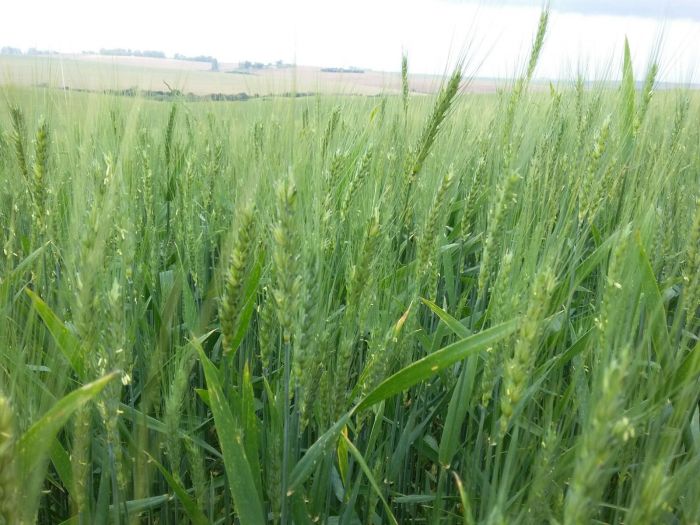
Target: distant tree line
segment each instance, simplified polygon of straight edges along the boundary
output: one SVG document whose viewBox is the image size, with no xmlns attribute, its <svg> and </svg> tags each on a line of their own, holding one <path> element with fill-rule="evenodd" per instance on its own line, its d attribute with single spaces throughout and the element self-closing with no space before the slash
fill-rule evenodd
<svg viewBox="0 0 700 525">
<path fill-rule="evenodd" d="M 143 50 L 124 48 L 102 48 L 98 51 L 100 55 L 122 57 L 120 56 L 155 58 L 163 59 L 167 58 L 163 51 L 153 50 Z M 258 70 L 275 68 L 280 69 L 293 67 L 293 64 L 288 64 L 281 60 L 275 62 L 263 63 L 264 62 L 241 61 L 238 66 L 238 70 Z M 172 57 L 176 60 L 200 62 L 211 64 L 211 71 L 219 71 L 219 63 L 216 57 L 208 55 L 187 56 L 176 52 Z M 24 55 L 21 49 L 9 46 L 0 48 L 0 55 L 8 55 L 19 56 Z M 42 50 L 35 48 L 30 48 L 25 55 L 54 55 L 59 53 L 52 50 Z M 337 68 L 326 68 L 321 71 L 336 72 L 345 72 L 362 73 L 365 71 L 354 68 L 347 69 Z M 95 52 L 89 51 L 82 51 L 85 56 Z"/>
<path fill-rule="evenodd" d="M 173 89 L 168 91 L 156 90 L 142 90 L 137 87 L 130 87 L 123 89 L 107 89 L 97 91 L 105 94 L 128 97 L 140 97 L 147 98 L 159 101 L 170 101 L 178 99 L 183 99 L 190 102 L 217 101 L 245 101 L 253 99 L 263 99 L 279 97 L 290 98 L 297 98 L 314 96 L 318 93 L 310 92 L 286 92 L 270 95 L 249 94 L 245 92 L 240 92 L 235 94 L 215 93 L 203 95 L 199 95 L 192 93 L 186 93 L 177 89 Z M 89 93 L 97 92 L 96 91 L 83 88 L 71 88 L 67 85 L 64 90 Z M 43 85 L 40 87 L 48 87 L 48 85 Z"/>
<path fill-rule="evenodd" d="M 165 53 L 161 51 L 151 50 L 136 50 L 119 48 L 115 48 L 107 49 L 103 48 L 99 50 L 99 54 L 103 55 L 112 56 L 131 56 L 136 57 L 159 58 L 166 58 Z"/>
<path fill-rule="evenodd" d="M 363 69 L 356 68 L 356 67 L 347 68 L 329 67 L 321 68 L 321 72 L 340 73 L 356 73 L 361 74 L 365 72 Z"/>
<path fill-rule="evenodd" d="M 211 71 L 218 71 L 219 69 L 218 61 L 215 57 L 206 55 L 191 56 L 187 56 L 182 54 L 176 53 L 173 58 L 177 60 L 191 61 L 209 63 L 211 64 Z"/>
<path fill-rule="evenodd" d="M 42 55 L 57 55 L 60 53 L 59 52 L 52 50 L 45 50 L 34 48 L 33 47 L 28 49 L 26 54 L 31 56 Z"/>
<path fill-rule="evenodd" d="M 21 49 L 8 46 L 7 46 L 0 48 L 0 54 L 3 55 L 7 55 L 18 56 L 23 54 Z"/>
<path fill-rule="evenodd" d="M 239 62 L 239 68 L 242 69 L 263 69 L 271 66 L 260 62 L 242 61 L 243 62 Z"/>
<path fill-rule="evenodd" d="M 39 49 L 32 47 L 27 50 L 26 54 L 27 56 L 46 55 L 56 55 L 60 53 L 52 50 L 45 50 Z M 17 56 L 25 55 L 20 48 L 17 48 L 9 46 L 4 47 L 0 48 L 0 55 L 4 55 Z"/>
<path fill-rule="evenodd" d="M 277 68 L 279 69 L 293 67 L 293 65 L 285 63 L 281 60 L 277 60 L 274 64 L 270 62 L 270 63 L 255 62 L 247 61 L 243 61 L 239 62 L 239 69 L 258 69 Z"/>
<path fill-rule="evenodd" d="M 207 62 L 209 63 L 218 61 L 215 57 L 205 55 L 191 56 L 187 56 L 182 54 L 176 53 L 173 58 L 177 60 L 181 60 L 201 62 Z"/>
</svg>

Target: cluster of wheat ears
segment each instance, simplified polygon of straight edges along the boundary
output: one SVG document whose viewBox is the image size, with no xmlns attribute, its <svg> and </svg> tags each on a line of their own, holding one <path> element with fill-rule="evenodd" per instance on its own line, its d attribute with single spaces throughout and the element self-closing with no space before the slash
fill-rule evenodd
<svg viewBox="0 0 700 525">
<path fill-rule="evenodd" d="M 653 93 L 657 68 L 652 64 L 642 87 L 636 85 L 628 46 L 620 84 L 578 82 L 529 90 L 549 20 L 544 12 L 528 62 L 512 86 L 494 95 L 465 94 L 459 66 L 435 97 L 411 97 L 406 58 L 401 94 L 376 97 L 322 96 L 242 102 L 167 102 L 38 88 L 4 88 L 5 107 L 0 130 L 0 523 L 220 524 L 541 523 L 698 523 L 700 519 L 700 351 L 700 107 L 696 93 L 680 89 Z"/>
</svg>

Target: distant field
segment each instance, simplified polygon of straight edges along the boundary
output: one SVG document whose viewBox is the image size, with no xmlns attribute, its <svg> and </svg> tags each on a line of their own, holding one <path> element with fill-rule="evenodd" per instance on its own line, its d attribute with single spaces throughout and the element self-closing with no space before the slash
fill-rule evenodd
<svg viewBox="0 0 700 525">
<path fill-rule="evenodd" d="M 62 55 L 50 57 L 26 57 L 0 56 L 0 84 L 10 84 L 28 86 L 47 85 L 53 87 L 67 86 L 72 89 L 100 90 L 113 89 L 167 90 L 169 87 L 197 95 L 246 93 L 250 95 L 266 95 L 287 93 L 292 91 L 337 94 L 375 95 L 381 93 L 399 93 L 401 89 L 401 78 L 399 73 L 368 71 L 361 73 L 333 73 L 323 72 L 317 67 L 300 66 L 291 68 L 256 70 L 252 72 L 231 72 L 237 68 L 235 64 L 220 64 L 220 72 L 211 72 L 209 63 L 168 59 L 133 57 L 112 57 L 97 55 Z M 425 75 L 411 75 L 411 90 L 415 93 L 435 93 L 443 80 L 439 76 Z M 495 81 L 477 80 L 470 83 L 470 90 L 480 92 L 493 92 L 496 88 Z"/>
</svg>

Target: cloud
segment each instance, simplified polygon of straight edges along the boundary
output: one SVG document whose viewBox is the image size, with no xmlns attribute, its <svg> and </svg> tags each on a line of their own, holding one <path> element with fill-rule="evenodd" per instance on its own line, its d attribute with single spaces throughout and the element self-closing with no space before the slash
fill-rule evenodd
<svg viewBox="0 0 700 525">
<path fill-rule="evenodd" d="M 700 2 L 696 0 L 670 0 L 664 1 L 650 0 L 551 0 L 552 9 L 562 12 L 571 12 L 585 14 L 593 14 L 648 17 L 655 18 L 685 18 L 700 21 Z M 525 6 L 541 6 L 544 2 L 540 0 L 501 0 L 500 2 L 496 1 L 487 2 L 488 5 L 497 4 L 505 4 Z"/>
</svg>

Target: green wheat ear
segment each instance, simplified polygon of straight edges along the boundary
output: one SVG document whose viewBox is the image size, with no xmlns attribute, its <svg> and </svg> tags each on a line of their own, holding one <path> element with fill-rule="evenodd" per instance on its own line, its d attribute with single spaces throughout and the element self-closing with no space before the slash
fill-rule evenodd
<svg viewBox="0 0 700 525">
<path fill-rule="evenodd" d="M 408 115 L 409 95 L 408 63 L 408 57 L 405 53 L 402 55 L 401 68 L 402 90 L 402 101 L 404 113 L 404 118 L 406 121 Z"/>
<path fill-rule="evenodd" d="M 403 179 L 401 183 L 403 187 L 400 203 L 399 215 L 402 220 L 403 235 L 411 235 L 413 219 L 412 210 L 412 202 L 415 184 L 418 175 L 421 171 L 426 160 L 459 90 L 463 75 L 460 62 L 455 69 L 447 83 L 441 90 L 437 98 L 432 112 L 425 125 L 418 141 L 406 160 Z"/>
<path fill-rule="evenodd" d="M 636 90 L 634 74 L 630 48 L 628 39 L 625 37 L 622 85 L 620 89 L 620 107 L 621 127 L 624 135 L 632 134 L 634 126 L 636 111 Z"/>
<path fill-rule="evenodd" d="M 424 127 L 415 149 L 415 154 L 406 174 L 412 184 L 414 179 L 421 170 L 426 159 L 431 149 L 439 131 L 451 107 L 458 92 L 462 78 L 462 74 L 461 65 L 458 66 L 450 77 L 446 86 L 442 88 L 436 101 L 431 115 Z"/>
<path fill-rule="evenodd" d="M 276 285 L 273 294 L 277 307 L 277 313 L 285 344 L 290 342 L 298 320 L 299 302 L 301 287 L 301 275 L 299 269 L 299 256 L 295 233 L 295 222 L 297 198 L 297 189 L 289 175 L 279 182 L 276 189 L 277 211 L 277 220 L 273 228 L 272 234 L 273 244 L 272 257 L 275 269 Z"/>
<path fill-rule="evenodd" d="M 14 147 L 16 156 L 20 171 L 24 177 L 24 180 L 29 184 L 29 167 L 27 159 L 27 145 L 26 147 L 27 135 L 26 126 L 24 122 L 24 113 L 19 106 L 10 106 L 10 116 L 12 120 L 12 131 L 10 138 Z"/>
<path fill-rule="evenodd" d="M 454 170 L 451 166 L 443 178 L 435 196 L 428 214 L 428 218 L 420 235 L 417 257 L 417 274 L 419 293 L 421 288 L 426 288 L 427 295 L 431 300 L 435 298 L 440 263 L 435 250 L 441 242 L 441 227 L 446 215 L 445 211 L 450 202 L 449 194 L 455 179 Z"/>
<path fill-rule="evenodd" d="M 533 44 L 526 72 L 526 82 L 529 82 L 532 78 L 542 52 L 549 22 L 549 18 L 550 14 L 549 5 L 547 5 L 541 12 L 536 35 Z"/>
<path fill-rule="evenodd" d="M 42 116 L 36 133 L 35 146 L 35 158 L 32 169 L 33 176 L 31 193 L 34 207 L 34 217 L 37 222 L 39 235 L 43 235 L 47 229 L 46 220 L 49 210 L 47 206 L 47 176 L 49 157 L 49 130 L 47 121 Z"/>
<path fill-rule="evenodd" d="M 243 295 L 243 290 L 248 269 L 252 266 L 252 261 L 256 257 L 252 254 L 255 244 L 254 237 L 255 220 L 254 207 L 250 205 L 242 210 L 240 223 L 233 242 L 233 248 L 230 259 L 230 265 L 226 277 L 223 294 L 219 308 L 219 317 L 221 325 L 223 350 L 224 354 L 227 355 L 235 351 L 233 344 L 240 316 L 244 306 L 245 299 Z"/>
<path fill-rule="evenodd" d="M 16 463 L 14 415 L 9 401 L 0 393 L 0 519 L 1 523 L 8 524 L 18 523 L 19 517 L 17 504 L 19 497 L 19 480 Z"/>
</svg>

